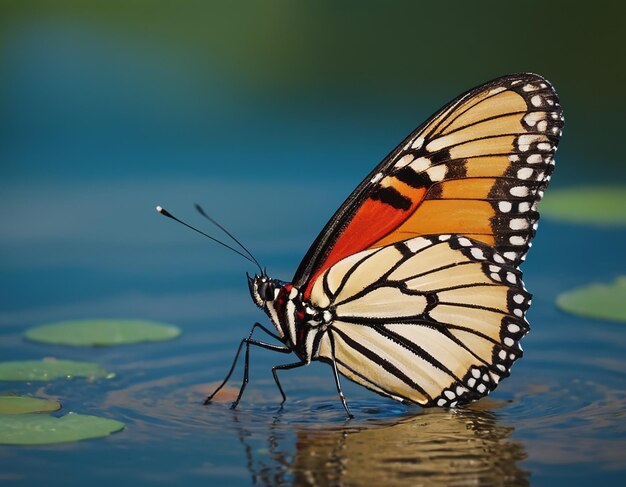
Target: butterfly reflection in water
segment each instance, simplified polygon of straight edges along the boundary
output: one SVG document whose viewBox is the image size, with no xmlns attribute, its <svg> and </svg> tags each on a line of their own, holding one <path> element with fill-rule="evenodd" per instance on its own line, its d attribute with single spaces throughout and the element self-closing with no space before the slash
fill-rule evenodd
<svg viewBox="0 0 626 487">
<path fill-rule="evenodd" d="M 473 89 L 453 100 L 413 132 L 364 179 L 329 221 L 311 246 L 289 284 L 269 277 L 264 270 L 248 279 L 251 296 L 258 307 L 264 310 L 274 326 L 274 332 L 257 322 L 241 343 L 230 370 L 221 385 L 205 400 L 206 405 L 230 378 L 243 345 L 246 349 L 244 379 L 233 408 L 238 404 L 247 383 L 250 345 L 297 356 L 297 361 L 273 367 L 272 372 L 284 402 L 286 398 L 276 372 L 301 367 L 317 359 L 331 365 L 339 397 L 348 415 L 352 416 L 341 391 L 340 374 L 377 393 L 408 404 L 448 407 L 469 403 L 489 394 L 510 372 L 512 364 L 523 355 L 519 342 L 530 329 L 525 317 L 531 299 L 518 268 L 531 245 L 539 217 L 537 206 L 552 175 L 554 156 L 563 126 L 563 116 L 556 92 L 549 82 L 536 74 L 523 73 L 501 77 Z M 279 341 L 281 345 L 262 342 L 252 336 L 257 328 Z M 229 232 L 212 220 L 242 248 L 236 251 L 258 265 L 257 261 Z M 164 215 L 178 220 L 161 207 L 156 207 Z"/>
</svg>

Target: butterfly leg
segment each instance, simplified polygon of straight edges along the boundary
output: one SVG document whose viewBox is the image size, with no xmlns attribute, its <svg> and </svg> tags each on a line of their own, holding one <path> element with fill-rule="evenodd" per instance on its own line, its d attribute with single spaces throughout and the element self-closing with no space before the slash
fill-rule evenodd
<svg viewBox="0 0 626 487">
<path fill-rule="evenodd" d="M 242 384 L 238 396 L 235 401 L 231 405 L 231 409 L 236 408 L 239 402 L 248 383 L 249 379 L 249 355 L 250 345 L 253 345 L 270 350 L 282 353 L 290 353 L 293 351 L 287 347 L 283 347 L 258 341 L 250 338 L 248 338 L 242 341 L 246 343 L 246 348 L 244 366 L 244 376 Z"/>
<path fill-rule="evenodd" d="M 247 338 L 242 340 L 235 355 L 233 362 L 225 378 L 219 386 L 208 396 L 204 402 L 204 406 L 210 403 L 215 395 L 220 391 L 230 378 L 234 370 L 243 346 L 246 343 L 246 354 L 244 374 L 244 382 L 240 390 L 237 400 L 233 403 L 233 407 L 236 407 L 242 395 L 248 380 L 249 348 L 250 344 L 256 345 L 265 348 L 283 353 L 289 353 L 292 351 L 288 348 L 260 342 L 251 338 L 255 329 L 260 328 L 269 335 L 279 340 L 279 337 L 259 323 L 255 323 L 252 328 Z"/>
<path fill-rule="evenodd" d="M 280 383 L 278 377 L 277 370 L 287 370 L 297 368 L 308 364 L 304 361 L 300 361 L 300 362 L 275 366 L 272 369 L 272 373 L 274 377 L 275 382 L 281 394 L 282 398 L 281 404 L 286 401 L 286 396 Z"/>
<path fill-rule="evenodd" d="M 343 394 L 339 376 L 335 356 L 335 344 L 333 334 L 329 331 L 328 335 L 331 348 L 332 359 L 331 364 L 333 371 L 336 386 L 339 396 L 341 402 L 349 418 L 354 418 L 354 416 L 351 412 L 346 402 L 344 394 Z"/>
</svg>

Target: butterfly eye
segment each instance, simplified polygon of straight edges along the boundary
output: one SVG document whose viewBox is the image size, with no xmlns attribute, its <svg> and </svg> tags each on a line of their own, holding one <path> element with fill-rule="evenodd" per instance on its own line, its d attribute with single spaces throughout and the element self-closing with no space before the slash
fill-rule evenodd
<svg viewBox="0 0 626 487">
<path fill-rule="evenodd" d="M 274 299 L 274 292 L 273 286 L 271 286 L 269 282 L 260 282 L 258 290 L 260 297 L 265 301 L 270 301 Z"/>
</svg>

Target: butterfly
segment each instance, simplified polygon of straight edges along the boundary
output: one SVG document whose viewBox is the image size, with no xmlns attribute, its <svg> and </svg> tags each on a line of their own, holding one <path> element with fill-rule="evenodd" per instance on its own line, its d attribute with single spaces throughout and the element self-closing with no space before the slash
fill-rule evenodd
<svg viewBox="0 0 626 487">
<path fill-rule="evenodd" d="M 552 176 L 556 148 L 562 133 L 563 117 L 557 94 L 550 83 L 537 74 L 523 73 L 497 78 L 464 93 L 442 108 L 412 133 L 362 181 L 332 217 L 308 250 L 290 283 L 271 278 L 264 270 L 247 279 L 253 302 L 266 313 L 275 329 L 271 330 L 257 322 L 240 345 L 226 378 L 204 402 L 208 404 L 231 377 L 243 346 L 245 350 L 244 381 L 232 407 L 237 407 L 248 381 L 248 364 L 250 345 L 297 356 L 296 361 L 273 367 L 272 373 L 284 403 L 286 398 L 277 373 L 319 361 L 330 364 L 339 397 L 348 416 L 353 417 L 341 389 L 341 375 L 379 394 L 405 403 L 425 406 L 453 407 L 473 402 L 493 391 L 501 380 L 509 376 L 512 364 L 523 355 L 520 341 L 530 329 L 525 314 L 532 301 L 518 268 L 532 244 L 539 216 L 536 208 Z M 277 340 L 280 345 L 260 341 L 252 336 L 257 328 Z"/>
</svg>

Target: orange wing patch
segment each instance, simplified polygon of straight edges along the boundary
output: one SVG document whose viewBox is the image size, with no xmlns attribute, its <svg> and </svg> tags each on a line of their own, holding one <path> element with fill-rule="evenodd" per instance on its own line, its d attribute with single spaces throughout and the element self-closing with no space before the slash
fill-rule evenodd
<svg viewBox="0 0 626 487">
<path fill-rule="evenodd" d="M 554 163 L 553 157 L 563 127 L 563 117 L 556 93 L 550 84 L 539 76 L 527 73 L 500 78 L 464 94 L 442 109 L 400 144 L 355 191 L 341 207 L 315 242 L 294 277 L 296 285 L 306 283 L 305 298 L 309 296 L 312 284 L 322 272 L 343 258 L 364 249 L 381 247 L 421 235 L 434 234 L 450 234 L 465 235 L 490 245 L 513 265 L 517 265 L 523 260 L 535 233 L 538 219 L 537 206 L 550 179 Z"/>
<path fill-rule="evenodd" d="M 418 191 L 407 192 L 408 187 L 397 181 L 387 181 L 385 185 L 381 185 L 381 189 L 368 197 L 341 235 L 326 258 L 323 265 L 317 270 L 304 294 L 305 299 L 309 299 L 312 286 L 318 276 L 327 269 L 345 257 L 351 255 L 374 245 L 378 240 L 386 235 L 393 235 L 398 226 L 407 219 L 407 215 L 411 215 L 420 204 L 427 191 L 423 188 Z"/>
<path fill-rule="evenodd" d="M 489 202 L 476 200 L 460 202 L 452 200 L 430 200 L 423 202 L 417 211 L 408 219 L 399 226 L 394 233 L 387 235 L 370 247 L 380 247 L 417 236 L 432 234 L 449 234 L 458 233 L 458 228 L 465 228 L 464 235 L 475 235 L 476 239 L 492 245 L 493 239 L 490 221 L 496 214 Z"/>
</svg>

